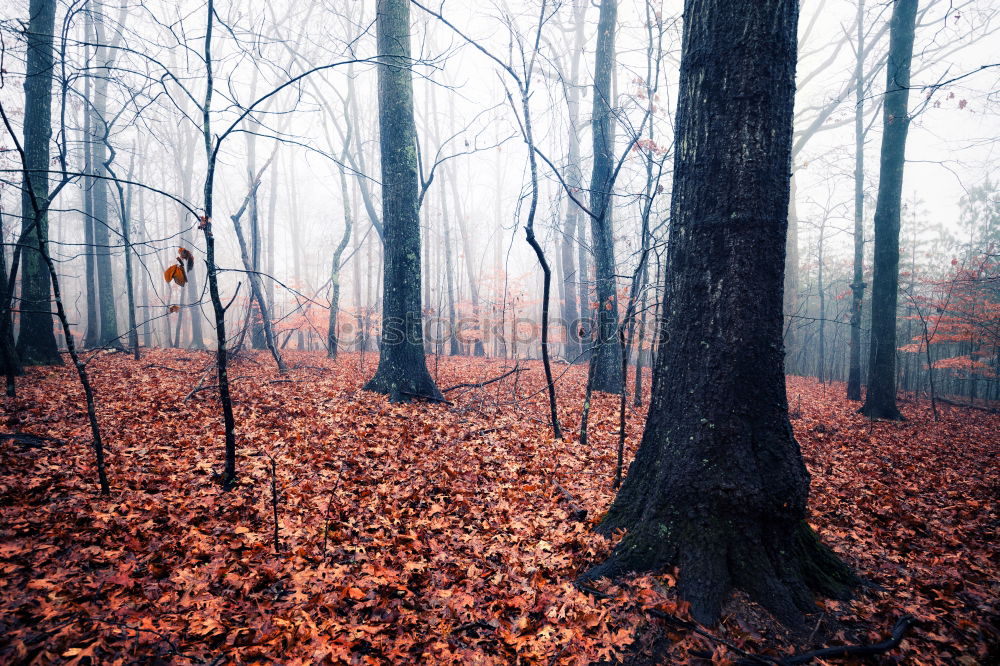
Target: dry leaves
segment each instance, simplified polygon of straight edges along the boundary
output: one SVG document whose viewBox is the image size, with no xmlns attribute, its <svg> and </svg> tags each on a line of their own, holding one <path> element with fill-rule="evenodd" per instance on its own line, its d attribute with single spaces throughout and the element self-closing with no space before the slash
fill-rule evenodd
<svg viewBox="0 0 1000 666">
<path fill-rule="evenodd" d="M 181 399 L 213 361 L 208 353 L 153 350 L 138 364 L 118 354 L 102 356 L 91 364 L 110 456 L 111 498 L 97 497 L 82 396 L 67 367 L 32 369 L 18 400 L 5 402 L 5 430 L 54 437 L 29 446 L 12 440 L 0 443 L 0 661 L 31 663 L 367 663 L 406 662 L 579 664 L 636 659 L 641 663 L 698 661 L 689 650 L 734 660 L 737 655 L 686 629 L 664 624 L 644 610 L 654 608 L 684 616 L 668 575 L 601 586 L 613 599 L 597 600 L 572 586 L 575 575 L 606 554 L 610 544 L 571 514 L 555 480 L 595 517 L 610 503 L 617 423 L 615 398 L 598 395 L 591 416 L 591 446 L 584 451 L 575 440 L 585 369 L 557 367 L 566 441 L 551 440 L 539 364 L 485 388 L 449 393 L 455 404 L 393 405 L 358 388 L 374 369 L 376 355 L 347 354 L 334 363 L 311 353 L 288 352 L 292 382 L 268 383 L 277 376 L 264 355 L 241 355 L 234 365 L 240 484 L 224 494 L 211 478 L 221 465 L 222 429 L 213 391 Z M 880 641 L 901 612 L 914 613 L 922 622 L 893 658 L 912 663 L 976 663 L 996 648 L 996 566 L 997 416 L 949 408 L 935 425 L 923 405 L 903 405 L 910 422 L 870 424 L 841 399 L 843 389 L 791 378 L 790 403 L 800 394 L 802 417 L 793 421 L 813 476 L 812 521 L 828 543 L 883 589 L 864 591 L 854 603 L 821 602 L 815 641 Z M 750 651 L 775 655 L 802 648 L 744 605 L 735 602 L 717 634 Z M 483 381 L 513 366 L 498 360 L 428 359 L 442 386 Z M 281 553 L 273 553 L 269 455 L 277 460 Z M 641 433 L 642 413 L 630 410 L 630 447 Z"/>
</svg>

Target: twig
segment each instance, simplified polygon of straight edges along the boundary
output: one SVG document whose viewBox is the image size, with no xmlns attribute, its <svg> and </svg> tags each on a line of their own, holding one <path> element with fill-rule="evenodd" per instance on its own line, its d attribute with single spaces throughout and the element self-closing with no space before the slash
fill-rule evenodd
<svg viewBox="0 0 1000 666">
<path fill-rule="evenodd" d="M 333 500 L 333 496 L 340 484 L 345 463 L 343 460 L 338 470 L 338 474 L 335 483 L 331 489 L 329 494 L 328 501 L 324 517 L 324 531 L 322 551 L 322 559 L 325 560 L 326 555 L 329 531 L 329 518 Z"/>
<path fill-rule="evenodd" d="M 190 392 L 184 399 L 185 401 L 197 393 L 203 391 L 215 389 L 219 389 L 219 385 L 208 385 L 210 386 L 197 387 Z M 235 381 L 241 379 L 246 379 L 253 378 L 250 376 L 238 376 L 234 377 L 230 377 L 230 381 Z"/>
<path fill-rule="evenodd" d="M 157 364 L 148 364 L 143 366 L 144 369 L 162 369 L 177 372 L 193 374 L 199 372 L 198 370 L 189 370 L 185 369 L 175 368 L 168 366 Z"/>
<path fill-rule="evenodd" d="M 462 388 L 481 388 L 499 381 L 513 374 L 527 370 L 527 368 L 522 368 L 518 365 L 511 369 L 511 370 L 497 377 L 478 383 L 462 383 L 443 389 L 441 393 L 445 393 Z"/>
<path fill-rule="evenodd" d="M 461 441 L 465 441 L 472 438 L 495 432 L 500 431 L 504 429 L 503 427 L 493 427 L 470 432 L 463 437 Z"/>
<path fill-rule="evenodd" d="M 832 658 L 844 658 L 882 654 L 898 647 L 910 628 L 916 621 L 914 617 L 909 615 L 904 615 L 897 622 L 889 639 L 873 645 L 848 645 L 829 647 L 776 660 L 781 666 L 793 666 L 801 664 L 807 664 L 817 659 Z"/>
<path fill-rule="evenodd" d="M 581 522 L 585 520 L 588 514 L 588 510 L 579 506 L 571 494 L 557 481 L 553 479 L 553 483 L 555 487 L 561 494 L 563 498 L 569 506 L 571 510 L 570 516 L 571 520 L 579 521 Z"/>
<path fill-rule="evenodd" d="M 270 460 L 271 492 L 271 499 L 273 519 L 273 538 L 275 554 L 279 554 L 280 550 L 278 515 L 278 496 L 276 484 L 276 461 L 274 456 L 269 455 Z"/>
</svg>

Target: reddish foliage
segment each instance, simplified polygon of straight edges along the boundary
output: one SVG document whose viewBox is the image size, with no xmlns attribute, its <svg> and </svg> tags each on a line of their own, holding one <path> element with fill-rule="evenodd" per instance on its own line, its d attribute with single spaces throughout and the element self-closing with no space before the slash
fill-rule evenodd
<svg viewBox="0 0 1000 666">
<path fill-rule="evenodd" d="M 180 286 L 184 286 L 187 282 L 187 277 L 184 268 L 179 262 L 178 264 L 172 265 L 167 268 L 164 273 L 164 278 L 167 283 L 172 281 Z"/>
<path fill-rule="evenodd" d="M 574 576 L 605 555 L 610 544 L 590 530 L 611 499 L 617 422 L 615 397 L 597 396 L 591 418 L 591 447 L 583 451 L 575 441 L 585 368 L 569 368 L 558 382 L 566 442 L 550 439 L 540 365 L 484 388 L 449 392 L 453 404 L 394 405 L 358 389 L 376 359 L 345 353 L 334 363 L 315 353 L 289 353 L 291 381 L 279 381 L 264 355 L 242 355 L 231 368 L 238 428 L 240 484 L 226 494 L 211 479 L 220 462 L 223 434 L 213 391 L 181 400 L 213 360 L 206 352 L 153 351 L 139 365 L 119 354 L 100 357 L 91 364 L 109 451 L 112 497 L 97 497 L 82 397 L 67 368 L 31 369 L 17 401 L 6 401 L 6 429 L 55 439 L 0 442 L 0 662 L 42 663 L 252 663 L 515 662 L 579 664 L 629 658 L 683 664 L 693 650 L 716 654 L 719 664 L 738 655 L 686 629 L 668 625 L 645 611 L 652 607 L 685 617 L 668 574 L 600 585 L 612 598 L 598 600 L 572 587 Z M 880 641 L 901 613 L 913 613 L 922 623 L 891 658 L 913 663 L 977 663 L 996 647 L 996 519 L 998 416 L 949 408 L 935 424 L 924 406 L 907 405 L 907 423 L 869 423 L 841 398 L 843 388 L 792 378 L 788 394 L 802 416 L 793 421 L 813 477 L 812 522 L 828 543 L 882 590 L 864 590 L 853 603 L 822 602 L 812 643 Z M 738 599 L 714 632 L 747 650 L 775 655 L 805 648 Z M 441 358 L 438 381 L 442 387 L 496 377 L 508 366 L 499 361 Z M 272 551 L 269 455 L 277 462 L 282 553 Z M 576 522 L 555 480 L 589 511 L 591 522 Z M 641 431 L 642 413 L 631 412 L 629 434 L 632 447 Z"/>
</svg>

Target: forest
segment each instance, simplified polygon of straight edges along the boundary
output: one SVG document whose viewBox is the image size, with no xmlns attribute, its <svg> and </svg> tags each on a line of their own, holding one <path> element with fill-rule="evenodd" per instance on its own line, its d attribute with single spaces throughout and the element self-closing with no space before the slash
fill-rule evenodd
<svg viewBox="0 0 1000 666">
<path fill-rule="evenodd" d="M 0 511 L 0 664 L 773 664 L 1000 664 L 1000 96 L 1000 6 L 993 0 L 283 0 L 12 0 L 0 8 Z"/>
</svg>

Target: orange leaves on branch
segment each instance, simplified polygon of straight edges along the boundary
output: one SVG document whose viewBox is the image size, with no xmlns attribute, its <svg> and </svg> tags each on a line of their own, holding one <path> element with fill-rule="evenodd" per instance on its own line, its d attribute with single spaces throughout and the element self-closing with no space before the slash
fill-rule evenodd
<svg viewBox="0 0 1000 666">
<path fill-rule="evenodd" d="M 178 261 L 184 263 L 188 271 L 192 270 L 194 266 L 194 258 L 191 252 L 184 247 L 180 247 L 178 251 Z"/>
<path fill-rule="evenodd" d="M 182 265 L 176 264 L 167 268 L 164 274 L 165 281 L 169 283 L 174 282 L 179 286 L 184 286 L 187 282 L 187 276 Z"/>
<path fill-rule="evenodd" d="M 174 282 L 179 286 L 184 286 L 188 280 L 188 271 L 192 270 L 194 266 L 194 258 L 192 253 L 184 247 L 179 247 L 176 259 L 176 264 L 167 268 L 164 273 L 164 278 L 167 283 Z"/>
<path fill-rule="evenodd" d="M 180 306 L 178 305 L 171 305 L 168 310 L 171 314 L 178 312 L 180 310 Z"/>
</svg>

